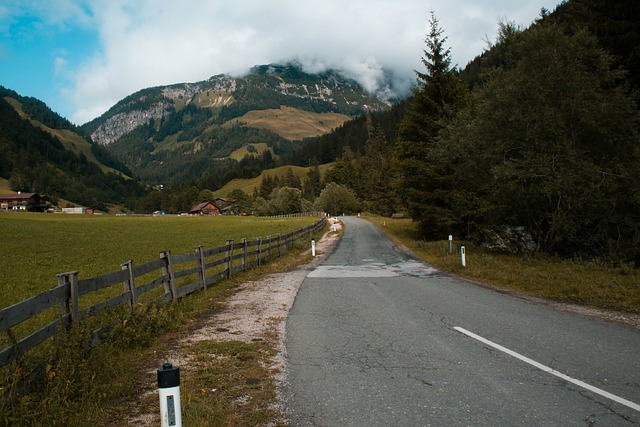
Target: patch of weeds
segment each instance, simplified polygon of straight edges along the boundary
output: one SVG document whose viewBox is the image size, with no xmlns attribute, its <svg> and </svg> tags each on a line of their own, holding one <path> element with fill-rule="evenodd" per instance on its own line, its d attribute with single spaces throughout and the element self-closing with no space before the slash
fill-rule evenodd
<svg viewBox="0 0 640 427">
<path fill-rule="evenodd" d="M 246 343 L 238 341 L 217 342 L 213 341 L 202 341 L 191 347 L 189 353 L 191 360 L 189 371 L 184 374 L 181 389 L 185 396 L 183 410 L 185 420 L 194 425 L 203 425 L 213 414 L 219 425 L 272 425 L 278 422 L 279 413 L 272 408 L 276 398 L 276 389 L 272 377 L 272 372 L 269 367 L 275 352 L 267 342 Z"/>
</svg>

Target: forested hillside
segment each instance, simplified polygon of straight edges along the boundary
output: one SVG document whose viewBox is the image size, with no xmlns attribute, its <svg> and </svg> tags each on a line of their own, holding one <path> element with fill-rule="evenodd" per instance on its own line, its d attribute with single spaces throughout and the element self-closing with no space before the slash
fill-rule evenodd
<svg viewBox="0 0 640 427">
<path fill-rule="evenodd" d="M 111 204 L 134 207 L 138 198 L 147 193 L 144 187 L 114 170 L 104 173 L 109 167 L 116 168 L 122 166 L 102 149 L 82 139 L 85 134 L 65 119 L 54 113 L 43 103 L 33 98 L 22 97 L 13 91 L 0 87 L 0 169 L 0 177 L 8 179 L 12 191 L 38 192 L 51 197 L 54 204 L 61 198 L 89 207 L 106 211 Z M 93 162 L 79 149 L 66 148 L 64 143 L 73 144 L 69 141 L 64 141 L 55 135 L 57 131 L 71 139 L 80 140 L 89 147 Z M 24 116 L 23 118 L 12 104 L 19 108 Z"/>
</svg>

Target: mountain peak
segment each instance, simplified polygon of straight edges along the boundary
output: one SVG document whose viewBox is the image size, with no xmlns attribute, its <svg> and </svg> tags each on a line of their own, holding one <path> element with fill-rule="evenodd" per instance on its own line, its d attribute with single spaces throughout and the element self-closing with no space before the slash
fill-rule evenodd
<svg viewBox="0 0 640 427">
<path fill-rule="evenodd" d="M 92 139 L 100 144 L 107 145 L 120 139 L 139 127 L 174 114 L 189 104 L 208 109 L 217 117 L 217 124 L 222 124 L 253 110 L 273 109 L 286 106 L 318 113 L 330 112 L 356 116 L 365 112 L 384 110 L 391 105 L 388 101 L 369 93 L 357 82 L 333 70 L 328 70 L 315 74 L 306 73 L 298 63 L 258 65 L 251 68 L 247 74 L 236 77 L 226 74 L 215 75 L 204 81 L 193 83 L 183 83 L 144 89 L 123 99 L 101 116 L 83 126 L 91 135 Z"/>
</svg>

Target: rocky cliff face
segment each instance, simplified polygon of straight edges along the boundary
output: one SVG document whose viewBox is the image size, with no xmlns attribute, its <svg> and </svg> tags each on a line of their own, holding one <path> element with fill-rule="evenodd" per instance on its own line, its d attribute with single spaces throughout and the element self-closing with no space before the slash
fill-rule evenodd
<svg viewBox="0 0 640 427">
<path fill-rule="evenodd" d="M 173 104 L 166 102 L 157 102 L 142 110 L 133 110 L 126 112 L 118 113 L 106 119 L 96 130 L 91 133 L 91 137 L 93 141 L 103 145 L 107 145 L 117 140 L 143 124 L 147 124 L 152 119 L 159 119 L 169 114 L 174 111 Z"/>
</svg>

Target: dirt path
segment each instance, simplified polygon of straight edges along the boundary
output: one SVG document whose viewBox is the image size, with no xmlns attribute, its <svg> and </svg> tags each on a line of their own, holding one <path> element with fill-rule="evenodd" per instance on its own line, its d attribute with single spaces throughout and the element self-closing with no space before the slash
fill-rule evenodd
<svg viewBox="0 0 640 427">
<path fill-rule="evenodd" d="M 233 295 L 225 301 L 225 309 L 202 320 L 194 331 L 177 343 L 170 352 L 163 355 L 165 361 L 180 367 L 181 371 L 189 371 L 191 361 L 184 349 L 202 341 L 239 341 L 248 343 L 275 339 L 277 354 L 273 359 L 271 368 L 277 373 L 275 380 L 278 385 L 284 380 L 285 359 L 284 336 L 287 316 L 293 304 L 299 288 L 306 276 L 331 253 L 338 242 L 342 225 L 339 221 L 330 220 L 334 226 L 316 244 L 316 256 L 312 262 L 299 266 L 294 271 L 267 275 L 255 281 L 251 281 L 240 284 Z M 137 414 L 128 419 L 128 425 L 155 426 L 160 423 L 159 414 Z M 154 386 L 149 386 L 150 390 L 146 398 L 150 400 L 157 398 L 157 391 Z M 149 373 L 149 378 L 154 378 L 155 371 Z"/>
</svg>

